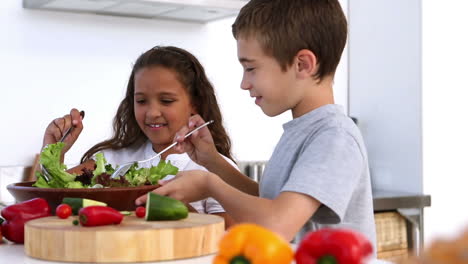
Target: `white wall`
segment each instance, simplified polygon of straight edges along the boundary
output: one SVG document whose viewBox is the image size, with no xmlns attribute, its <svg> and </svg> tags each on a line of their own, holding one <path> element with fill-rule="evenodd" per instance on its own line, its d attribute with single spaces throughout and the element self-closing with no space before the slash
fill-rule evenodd
<svg viewBox="0 0 468 264">
<path fill-rule="evenodd" d="M 118 104 L 123 96 L 132 64 L 139 54 L 155 45 L 175 45 L 189 50 L 199 58 L 216 88 L 228 130 L 232 138 L 234 155 L 240 160 L 267 160 L 282 132 L 281 124 L 290 119 L 289 113 L 272 119 L 266 117 L 247 94 L 239 88 L 242 70 L 237 60 L 235 43 L 230 30 L 234 17 L 205 25 L 161 20 L 153 20 L 29 10 L 22 9 L 20 0 L 6 0 L 0 2 L 0 70 L 2 77 L 0 88 L 1 101 L 0 106 L 0 166 L 31 165 L 34 154 L 40 150 L 44 129 L 53 118 L 66 114 L 71 107 L 86 110 L 85 129 L 66 159 L 66 163 L 76 163 L 87 149 L 110 135 L 111 123 Z M 337 74 L 336 95 L 337 102 L 347 107 L 347 76 L 346 54 Z"/>
<path fill-rule="evenodd" d="M 85 130 L 67 159 L 69 163 L 77 162 L 83 152 L 93 144 L 109 135 L 111 120 L 123 95 L 127 79 L 133 62 L 140 53 L 157 44 L 179 46 L 193 52 L 202 62 L 216 87 L 227 126 L 233 139 L 235 156 L 242 160 L 267 159 L 281 132 L 280 123 L 289 119 L 288 115 L 268 119 L 253 103 L 247 93 L 239 88 L 241 69 L 237 62 L 235 43 L 230 32 L 231 18 L 203 25 L 159 20 L 150 20 L 23 10 L 19 0 L 5 0 L 0 2 L 0 71 L 2 75 L 0 92 L 0 166 L 30 165 L 33 155 L 40 149 L 43 131 L 52 118 L 66 113 L 72 106 L 86 110 Z M 423 157 L 424 193 L 432 195 L 432 206 L 426 209 L 426 242 L 442 235 L 454 234 L 468 225 L 468 211 L 464 209 L 464 202 L 468 200 L 468 181 L 466 164 L 468 144 L 467 100 L 468 96 L 468 82 L 466 78 L 468 37 L 465 33 L 468 26 L 468 18 L 465 13 L 468 8 L 468 2 L 459 0 L 442 1 L 428 0 L 423 2 Z M 346 54 L 336 80 L 337 102 L 347 106 L 347 83 Z"/>
<path fill-rule="evenodd" d="M 421 0 L 350 0 L 350 48 L 349 71 L 349 114 L 358 118 L 360 128 L 367 146 L 373 189 L 422 193 L 422 142 L 421 71 Z"/>
<path fill-rule="evenodd" d="M 468 211 L 465 206 L 468 199 L 468 183 L 467 155 L 468 145 L 468 81 L 467 76 L 468 48 L 468 17 L 465 13 L 468 9 L 468 2 L 460 0 L 447 0 L 443 1 L 425 0 L 423 5 L 423 122 L 424 192 L 432 195 L 432 206 L 426 209 L 426 220 L 425 233 L 427 242 L 442 236 L 451 236 L 468 227 Z"/>
</svg>

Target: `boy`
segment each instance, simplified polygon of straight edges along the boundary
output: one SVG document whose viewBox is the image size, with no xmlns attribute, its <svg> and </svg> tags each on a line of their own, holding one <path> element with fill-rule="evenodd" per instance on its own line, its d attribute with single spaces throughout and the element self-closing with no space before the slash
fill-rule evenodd
<svg viewBox="0 0 468 264">
<path fill-rule="evenodd" d="M 252 0 L 242 8 L 233 26 L 233 34 L 237 42 L 239 60 L 244 69 L 241 88 L 248 91 L 266 115 L 275 116 L 290 110 L 294 119 L 283 125 L 284 132 L 267 165 L 259 185 L 232 167 L 217 153 L 209 130 L 204 128 L 195 133 L 185 142 L 182 137 L 190 130 L 204 122 L 199 116 L 192 116 L 188 126 L 179 131 L 175 140 L 179 142 L 175 149 L 182 152 L 186 151 L 194 161 L 207 168 L 211 172 L 191 171 L 180 172 L 172 181 L 162 182 L 163 186 L 153 192 L 188 202 L 211 196 L 219 201 L 236 222 L 254 222 L 275 231 L 290 241 L 303 227 L 309 230 L 329 226 L 355 229 L 364 234 L 375 245 L 375 232 L 371 188 L 366 150 L 359 131 L 350 118 L 345 115 L 342 108 L 334 104 L 332 85 L 334 74 L 346 42 L 347 23 L 338 0 Z M 139 205 L 146 200 L 142 197 L 136 200 Z"/>
</svg>

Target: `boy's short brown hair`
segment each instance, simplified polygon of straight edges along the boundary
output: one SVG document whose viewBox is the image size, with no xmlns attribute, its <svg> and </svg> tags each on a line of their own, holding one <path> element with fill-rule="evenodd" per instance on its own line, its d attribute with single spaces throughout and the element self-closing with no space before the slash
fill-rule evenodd
<svg viewBox="0 0 468 264">
<path fill-rule="evenodd" d="M 297 52 L 303 49 L 307 49 L 313 52 L 318 60 L 319 68 L 315 77 L 320 80 L 326 76 L 334 74 L 341 57 L 347 39 L 347 24 L 345 16 L 338 0 L 250 0 L 241 10 L 232 27 L 233 34 L 236 39 L 254 37 L 260 44 L 266 54 L 275 58 L 284 71 L 292 64 Z"/>
</svg>

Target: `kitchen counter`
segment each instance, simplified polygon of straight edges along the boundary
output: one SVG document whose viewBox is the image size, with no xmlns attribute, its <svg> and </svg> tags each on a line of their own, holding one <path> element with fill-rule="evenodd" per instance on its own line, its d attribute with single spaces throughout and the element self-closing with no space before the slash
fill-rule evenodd
<svg viewBox="0 0 468 264">
<path fill-rule="evenodd" d="M 28 264 L 34 264 L 57 263 L 69 263 L 63 262 L 47 261 L 31 258 L 27 256 L 24 252 L 24 246 L 22 245 L 8 243 L 0 244 L 0 254 L 2 262 L 3 263 Z M 202 257 L 178 260 L 171 261 L 149 262 L 144 262 L 151 264 L 151 263 L 156 264 L 208 264 L 212 262 L 214 255 L 209 255 Z M 389 264 L 390 262 L 383 261 L 379 260 L 372 260 L 367 264 Z"/>
<path fill-rule="evenodd" d="M 410 193 L 404 192 L 384 190 L 373 190 L 373 199 L 374 211 L 384 211 L 401 209 L 408 208 L 422 208 L 427 207 L 431 205 L 431 199 L 430 195 Z"/>
<path fill-rule="evenodd" d="M 409 242 L 411 247 L 417 255 L 424 248 L 424 207 L 429 207 L 431 204 L 431 195 L 385 190 L 373 190 L 373 198 L 374 212 L 391 211 L 398 211 L 407 221 L 410 224 L 411 230 L 409 238 Z"/>
</svg>

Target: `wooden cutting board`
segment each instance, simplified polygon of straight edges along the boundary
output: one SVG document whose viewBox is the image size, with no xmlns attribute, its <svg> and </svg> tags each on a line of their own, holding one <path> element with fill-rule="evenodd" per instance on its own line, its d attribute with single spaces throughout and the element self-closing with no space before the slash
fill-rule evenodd
<svg viewBox="0 0 468 264">
<path fill-rule="evenodd" d="M 217 244 L 224 232 L 224 218 L 214 215 L 190 213 L 188 218 L 175 221 L 146 221 L 142 218 L 138 218 L 133 215 L 125 217 L 121 224 L 95 227 L 84 227 L 80 225 L 76 226 L 71 223 L 78 217 L 74 216 L 64 219 L 53 216 L 31 220 L 25 224 L 25 253 L 32 257 L 47 260 L 70 262 L 141 262 L 167 260 L 195 257 L 210 254 L 217 252 Z"/>
</svg>

